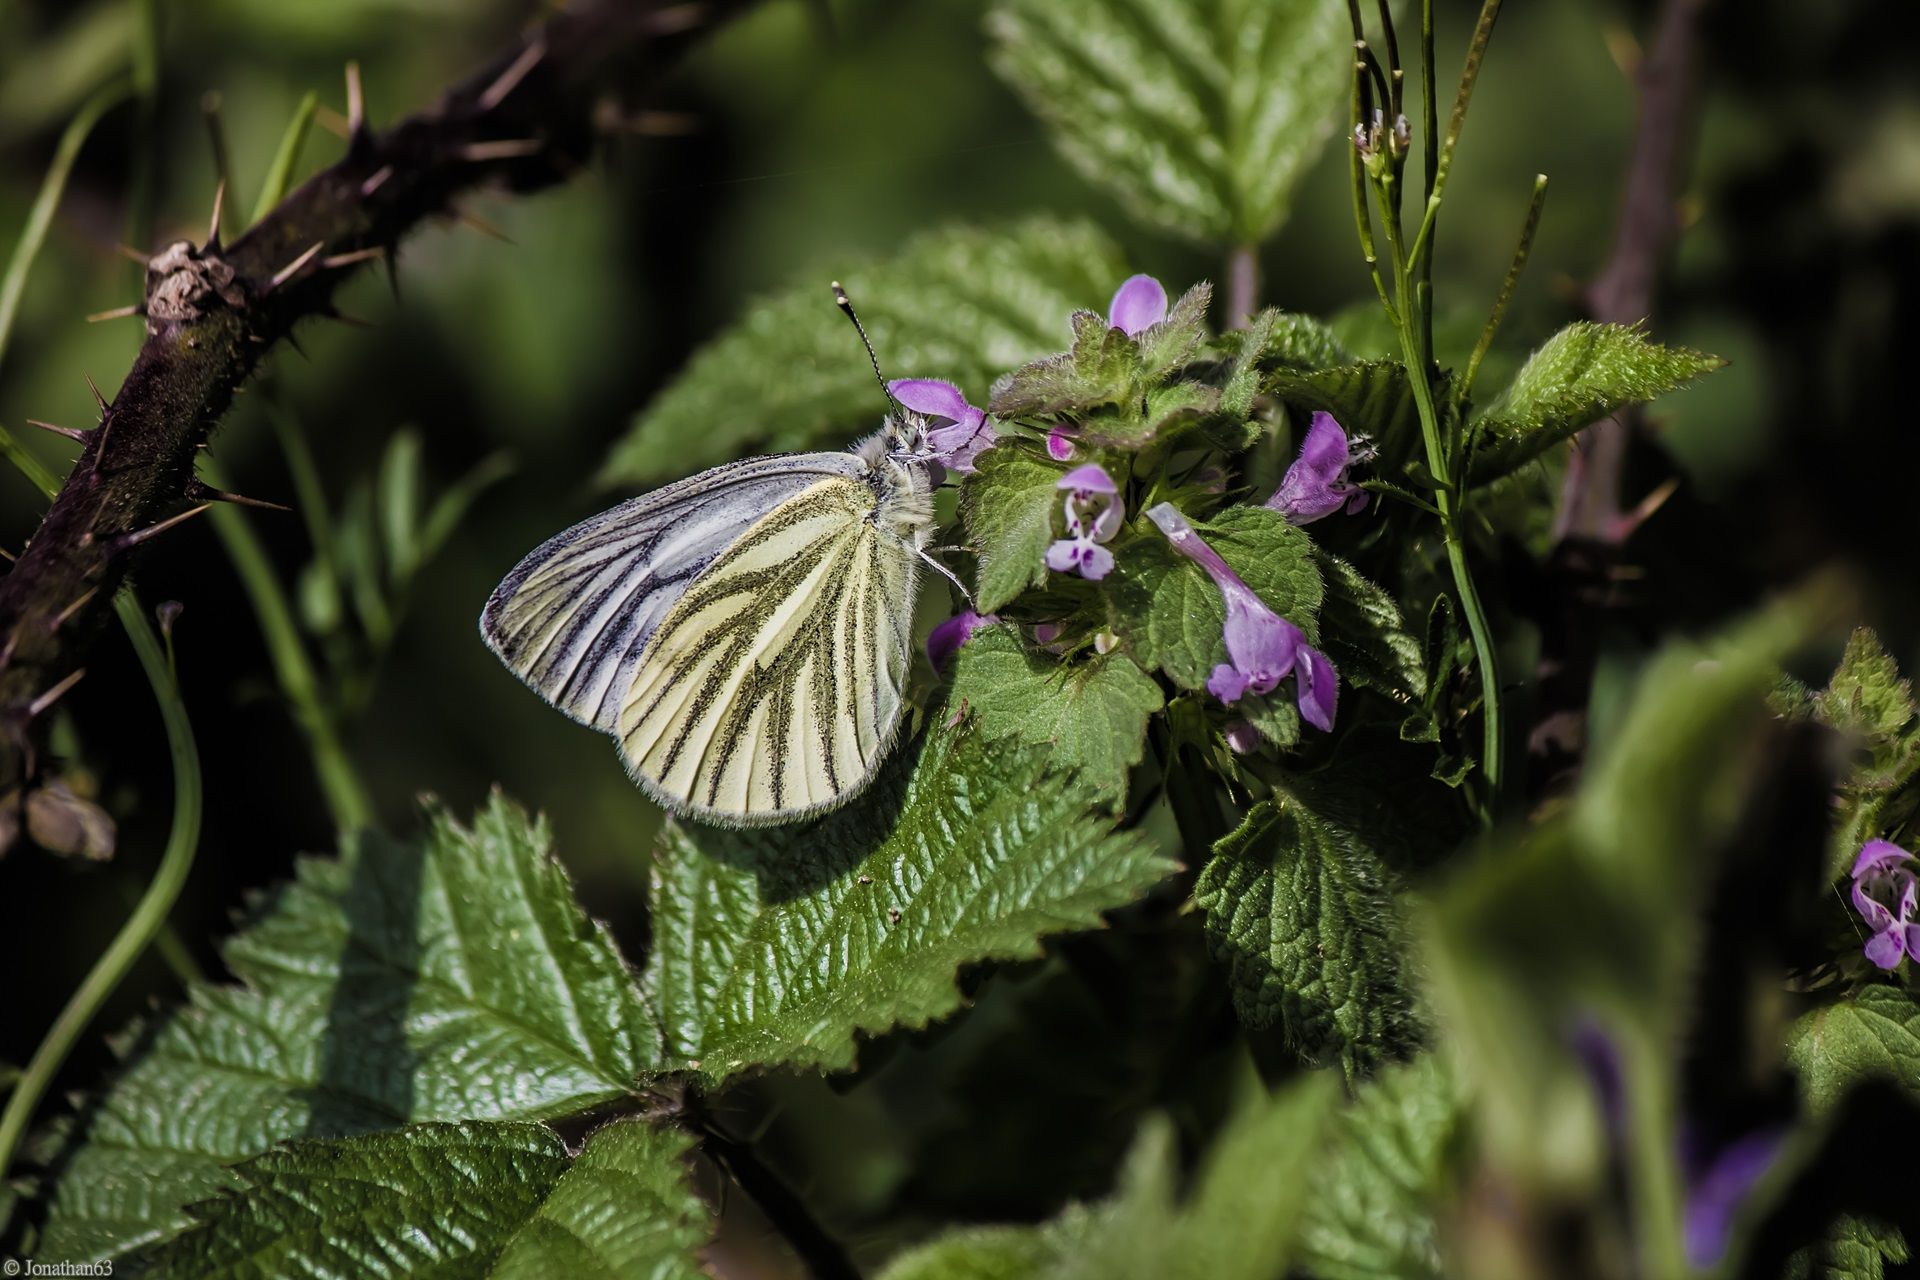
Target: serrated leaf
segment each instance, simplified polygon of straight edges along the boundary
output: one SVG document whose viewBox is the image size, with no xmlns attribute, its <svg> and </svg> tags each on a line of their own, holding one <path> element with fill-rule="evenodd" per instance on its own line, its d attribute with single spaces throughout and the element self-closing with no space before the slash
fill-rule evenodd
<svg viewBox="0 0 1920 1280">
<path fill-rule="evenodd" d="M 1117 806 L 1125 796 L 1128 772 L 1143 756 L 1148 719 L 1165 704 L 1159 685 L 1124 653 L 1097 654 L 1067 662 L 1025 645 L 1012 626 L 1000 625 L 978 630 L 958 653 L 950 701 L 964 710 L 988 743 L 1006 740 L 1049 748 L 1054 765 L 1073 771 L 1106 803 Z"/>
<path fill-rule="evenodd" d="M 1354 685 L 1371 688 L 1401 700 L 1422 701 L 1426 696 L 1427 682 L 1422 643 L 1409 632 L 1397 603 L 1386 591 L 1364 577 L 1351 564 L 1325 551 L 1316 551 L 1325 590 L 1320 617 L 1320 647 L 1329 655 L 1342 678 Z"/>
<path fill-rule="evenodd" d="M 1870 1079 L 1889 1079 L 1920 1099 L 1920 1006 L 1910 994 L 1892 985 L 1874 983 L 1846 998 L 1808 1014 L 1796 1023 L 1789 1037 L 1788 1056 L 1811 1107 L 1819 1111 L 1833 1106 L 1851 1087 Z"/>
<path fill-rule="evenodd" d="M 52 1194 L 44 1247 L 52 1257 L 96 1258 L 169 1235 L 186 1223 L 179 1207 L 234 1185 L 225 1167 L 291 1137 L 337 1137 L 430 1120 L 529 1120 L 572 1114 L 638 1093 L 637 1077 L 660 1063 L 661 1037 L 612 938 L 576 906 L 566 874 L 551 858 L 547 827 L 497 795 L 468 829 L 433 811 L 425 839 L 407 845 L 366 835 L 356 853 L 340 861 L 308 860 L 222 953 L 239 986 L 195 985 L 185 1006 L 143 1036 L 127 1070 L 81 1116 Z"/>
<path fill-rule="evenodd" d="M 1259 244 L 1284 219 L 1292 187 L 1333 131 L 1344 97 L 1351 32 L 1339 7 L 1302 0 L 1007 0 L 989 14 L 990 62 L 1048 125 L 1057 149 L 1086 179 L 1109 190 L 1134 217 L 1152 227 L 1210 246 Z"/>
<path fill-rule="evenodd" d="M 1070 312 L 1107 298 L 1125 272 L 1110 239 L 1087 223 L 1035 218 L 996 229 L 947 229 L 915 237 L 891 257 L 839 270 L 892 377 L 946 378 L 978 401 L 997 374 L 1059 347 Z M 698 352 L 685 370 L 643 412 L 602 469 L 602 484 L 653 484 L 750 453 L 839 446 L 874 428 L 878 403 L 869 366 L 816 275 L 752 303 L 743 318 Z"/>
<path fill-rule="evenodd" d="M 1199 566 L 1174 550 L 1150 523 L 1141 520 L 1102 585 L 1108 597 L 1113 625 L 1143 667 L 1164 672 L 1180 687 L 1199 691 L 1215 666 L 1227 661 L 1224 639 L 1225 607 L 1219 590 Z M 1274 511 L 1238 505 L 1193 526 L 1268 607 L 1300 628 L 1311 642 L 1317 639 L 1322 585 L 1310 538 Z"/>
<path fill-rule="evenodd" d="M 1036 1227 L 972 1229 L 951 1233 L 894 1259 L 881 1280 L 1270 1280 L 1285 1273 L 1295 1248 L 1311 1172 L 1328 1139 L 1335 1092 L 1334 1081 L 1322 1076 L 1297 1080 L 1271 1098 L 1259 1098 L 1236 1109 L 1199 1168 L 1184 1199 L 1177 1195 L 1178 1156 L 1171 1124 L 1158 1115 L 1144 1125 L 1122 1169 L 1115 1195 L 1098 1205 L 1070 1207 L 1057 1218 Z"/>
<path fill-rule="evenodd" d="M 1144 373 L 1138 343 L 1119 329 L 1109 325 L 1104 315 L 1080 309 L 1070 316 L 1073 339 L 1070 350 L 1030 362 L 998 378 L 992 386 L 988 407 L 995 416 L 1005 418 L 1043 416 L 1083 410 L 1134 399 Z"/>
<path fill-rule="evenodd" d="M 1826 689 L 1807 698 L 1801 706 L 1818 722 L 1844 736 L 1860 756 L 1840 783 L 1836 825 L 1828 866 L 1835 876 L 1844 872 L 1864 842 L 1897 827 L 1912 811 L 1916 798 L 1913 785 L 1920 776 L 1920 731 L 1910 683 L 1900 677 L 1898 667 L 1870 629 L 1862 627 L 1852 632 L 1840 663 Z"/>
<path fill-rule="evenodd" d="M 690 1135 L 627 1119 L 597 1130 L 574 1160 L 559 1137 L 542 1125 L 507 1123 L 430 1124 L 335 1141 L 304 1141 L 270 1151 L 235 1168 L 238 1187 L 194 1208 L 198 1224 L 170 1240 L 126 1260 L 133 1272 L 183 1280 L 288 1276 L 356 1280 L 369 1275 L 455 1275 L 482 1280 L 525 1280 L 562 1275 L 694 1280 L 707 1274 L 694 1255 L 710 1235 L 707 1210 L 687 1184 L 681 1157 L 692 1144 Z"/>
<path fill-rule="evenodd" d="M 1840 663 L 1826 690 L 1812 699 L 1815 718 L 1832 729 L 1883 741 L 1897 740 L 1912 726 L 1916 713 L 1910 682 L 1900 677 L 1898 667 L 1870 628 L 1860 627 L 1851 633 Z"/>
<path fill-rule="evenodd" d="M 1349 435 L 1362 434 L 1372 437 L 1381 453 L 1377 469 L 1382 475 L 1393 474 L 1416 457 L 1420 434 L 1417 412 L 1411 388 L 1402 365 L 1393 360 L 1378 360 L 1309 369 L 1281 367 L 1267 371 L 1263 390 L 1298 410 L 1323 410 L 1332 414 Z"/>
<path fill-rule="evenodd" d="M 1471 484 L 1485 484 L 1505 476 L 1583 428 L 1633 404 L 1651 400 L 1725 364 L 1718 357 L 1650 342 L 1638 327 L 1580 321 L 1566 327 L 1536 350 L 1506 389 L 1472 424 Z"/>
<path fill-rule="evenodd" d="M 1388 1067 L 1361 1088 L 1334 1128 L 1332 1151 L 1313 1184 L 1302 1233 L 1301 1259 L 1313 1280 L 1444 1280 L 1438 1226 L 1449 1181 L 1451 1147 L 1466 1115 L 1455 1072 L 1433 1053 L 1409 1062 Z"/>
<path fill-rule="evenodd" d="M 977 471 L 962 482 L 959 510 L 970 544 L 979 553 L 975 609 L 984 614 L 997 610 L 1029 587 L 1038 586 L 1046 580 L 1045 551 L 1054 538 L 1054 517 L 1063 497 L 1056 486 L 1067 469 L 1042 458 L 1036 453 L 1008 441 L 980 455 Z"/>
<path fill-rule="evenodd" d="M 1821 1242 L 1798 1253 L 1791 1260 L 1782 1280 L 1884 1280 L 1887 1263 L 1903 1263 L 1910 1260 L 1910 1253 L 1903 1234 L 1897 1229 L 1849 1215 L 1836 1221 Z"/>
<path fill-rule="evenodd" d="M 1255 1030 L 1278 1026 L 1294 1048 L 1311 1062 L 1339 1060 L 1353 1071 L 1406 1051 L 1419 1036 L 1405 957 L 1410 945 L 1393 892 L 1393 876 L 1369 837 L 1381 826 L 1376 812 L 1383 800 L 1361 780 L 1334 778 L 1298 779 L 1252 809 L 1236 830 L 1216 844 L 1194 887 L 1193 903 L 1203 911 L 1210 951 L 1228 967 L 1235 1008 L 1244 1023 Z"/>
<path fill-rule="evenodd" d="M 1101 914 L 1137 897 L 1172 869 L 1146 842 L 1094 813 L 1094 796 L 1086 786 L 1048 768 L 1046 751 L 983 745 L 976 730 L 966 725 L 934 730 L 913 750 L 902 750 L 862 801 L 810 825 L 755 831 L 725 831 L 669 822 L 656 849 L 652 911 L 655 951 L 645 988 L 666 1029 L 669 1056 L 716 1079 L 752 1067 L 783 1065 L 834 1070 L 853 1064 L 857 1035 L 928 1023 L 960 1006 L 954 975 L 963 964 L 1036 955 L 1043 934 L 1099 926 Z"/>
</svg>

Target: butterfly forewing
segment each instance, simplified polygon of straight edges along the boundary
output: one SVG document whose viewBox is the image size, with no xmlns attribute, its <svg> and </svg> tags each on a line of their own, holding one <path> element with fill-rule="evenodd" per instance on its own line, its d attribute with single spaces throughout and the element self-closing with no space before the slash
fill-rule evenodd
<svg viewBox="0 0 1920 1280">
<path fill-rule="evenodd" d="M 634 774 L 669 807 L 713 820 L 746 824 L 788 820 L 837 805 L 871 781 L 899 723 L 908 661 L 916 563 L 912 548 L 874 519 L 879 498 L 872 484 L 850 477 L 816 478 L 744 531 L 697 576 L 653 630 L 619 709 L 617 735 Z"/>
<path fill-rule="evenodd" d="M 559 709 L 580 722 L 612 732 L 648 640 L 683 592 L 740 534 L 780 504 L 826 478 L 858 476 L 865 468 L 852 453 L 818 453 L 751 459 L 712 470 L 623 503 L 558 534 L 522 560 L 492 594 L 481 617 L 481 630 L 488 644 L 517 675 Z"/>
</svg>

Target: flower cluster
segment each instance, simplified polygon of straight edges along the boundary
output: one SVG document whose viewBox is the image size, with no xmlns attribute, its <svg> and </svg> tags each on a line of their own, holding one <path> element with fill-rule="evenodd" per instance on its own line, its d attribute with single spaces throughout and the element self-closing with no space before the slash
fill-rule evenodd
<svg viewBox="0 0 1920 1280">
<path fill-rule="evenodd" d="M 1114 565 L 1113 553 L 1105 546 L 1119 532 L 1125 508 L 1112 477 L 1099 464 L 1086 464 L 1064 475 L 1055 487 L 1065 492 L 1064 507 L 1068 537 L 1052 542 L 1045 554 L 1046 567 L 1055 572 L 1075 572 L 1091 581 L 1104 578 Z"/>
<path fill-rule="evenodd" d="M 1298 627 L 1273 612 L 1193 529 L 1181 512 L 1170 503 L 1161 503 L 1145 513 L 1178 552 L 1198 563 L 1220 589 L 1226 608 L 1224 638 L 1230 662 L 1216 666 L 1207 682 L 1208 691 L 1229 706 L 1246 694 L 1269 694 L 1289 673 L 1295 676 L 1297 705 L 1303 719 L 1326 732 L 1331 730 L 1337 699 L 1337 672 L 1325 655 L 1308 644 Z"/>
<path fill-rule="evenodd" d="M 1302 525 L 1316 521 L 1345 508 L 1348 514 L 1358 513 L 1367 506 L 1368 494 L 1347 480 L 1348 468 L 1368 455 L 1356 455 L 1344 430 L 1330 413 L 1315 412 L 1297 458 L 1288 469 L 1279 488 L 1265 505 L 1282 514 L 1291 524 Z"/>
<path fill-rule="evenodd" d="M 1920 875 L 1916 875 L 1914 856 L 1888 841 L 1877 839 L 1864 844 L 1853 867 L 1851 896 L 1854 906 L 1873 931 L 1864 948 L 1865 956 L 1883 970 L 1897 968 L 1903 957 L 1920 957 L 1920 923 L 1915 922 L 1916 908 L 1920 901 Z"/>
</svg>

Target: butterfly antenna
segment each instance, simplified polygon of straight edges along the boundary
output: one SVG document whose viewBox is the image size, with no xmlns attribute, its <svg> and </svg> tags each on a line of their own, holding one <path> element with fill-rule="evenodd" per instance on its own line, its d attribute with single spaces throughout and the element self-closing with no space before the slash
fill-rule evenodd
<svg viewBox="0 0 1920 1280">
<path fill-rule="evenodd" d="M 883 374 L 874 348 L 845 290 L 838 281 L 832 281 L 831 287 L 836 303 L 853 325 L 868 355 L 876 378 L 884 395 L 893 411 L 900 411 L 902 407 L 891 391 Z"/>
</svg>

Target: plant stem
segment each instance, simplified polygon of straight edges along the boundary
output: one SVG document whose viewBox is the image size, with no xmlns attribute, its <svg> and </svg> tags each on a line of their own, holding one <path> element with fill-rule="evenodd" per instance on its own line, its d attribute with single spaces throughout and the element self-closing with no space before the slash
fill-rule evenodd
<svg viewBox="0 0 1920 1280">
<path fill-rule="evenodd" d="M 1226 322 L 1234 328 L 1245 328 L 1257 305 L 1259 270 L 1257 254 L 1255 247 L 1244 245 L 1233 250 L 1227 262 Z"/>
<path fill-rule="evenodd" d="M 208 514 L 249 597 L 279 683 L 294 710 L 294 717 L 307 739 L 325 799 L 339 831 L 345 836 L 372 825 L 372 804 L 342 742 L 335 719 L 323 700 L 319 680 L 293 619 L 292 611 L 264 548 L 243 512 L 229 505 L 216 505 Z M 203 464 L 209 483 L 221 484 L 210 463 Z"/>
<path fill-rule="evenodd" d="M 701 1119 L 697 1127 L 703 1148 L 760 1208 L 816 1280 L 860 1280 L 860 1274 L 841 1244 L 830 1236 L 801 1200 L 782 1179 L 758 1159 L 751 1146 L 720 1131 L 717 1125 Z"/>
<path fill-rule="evenodd" d="M 155 693 L 166 730 L 174 774 L 175 794 L 172 828 L 154 877 L 126 922 L 67 1003 L 33 1055 L 0 1116 L 0 1179 L 6 1173 L 38 1105 L 78 1038 L 164 924 L 191 870 L 201 826 L 202 790 L 197 751 L 188 717 L 159 639 L 131 590 L 122 590 L 113 602 Z"/>
<path fill-rule="evenodd" d="M 1528 259 L 1543 207 L 1548 181 L 1546 174 L 1537 175 L 1521 231 L 1510 266 L 1489 316 L 1469 360 L 1460 385 L 1455 392 L 1456 403 L 1462 405 L 1467 402 L 1479 367 L 1490 348 Z"/>
</svg>

